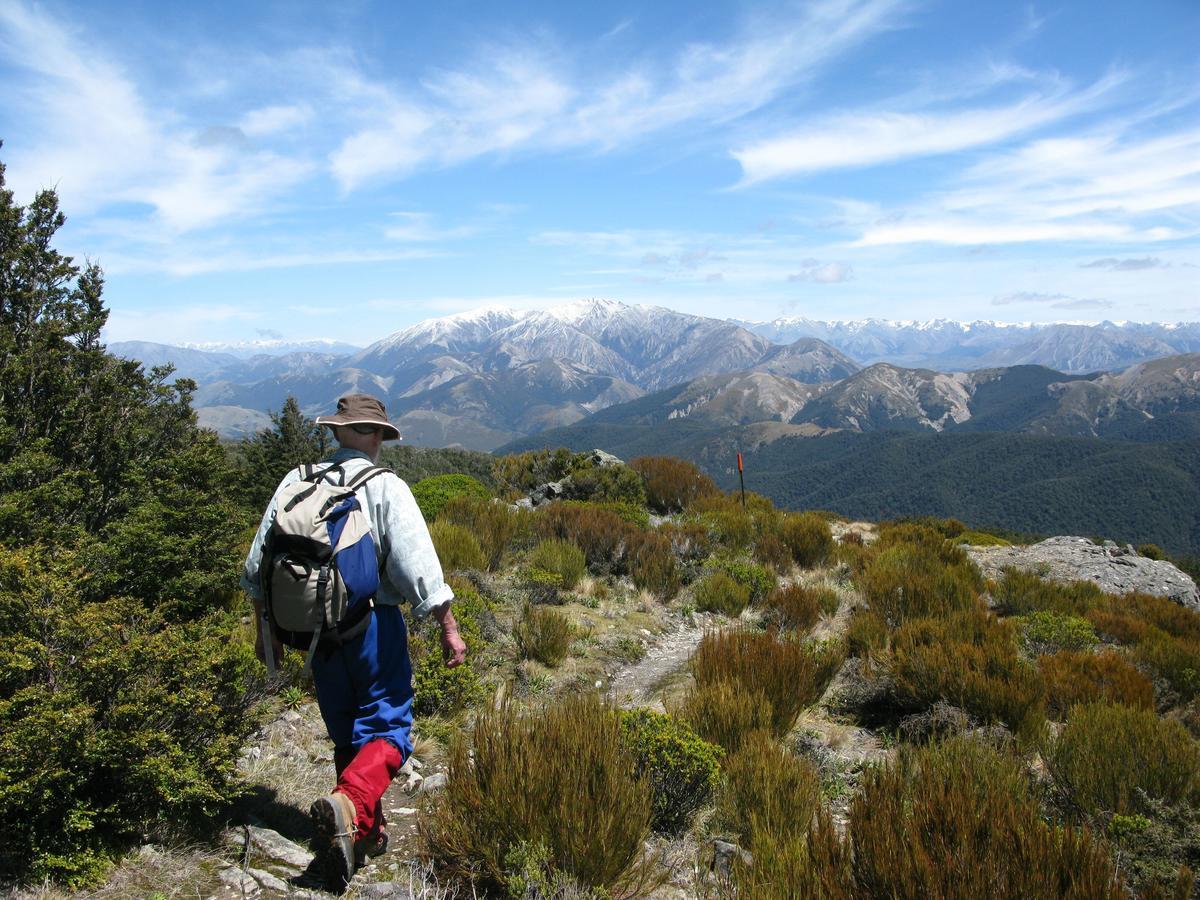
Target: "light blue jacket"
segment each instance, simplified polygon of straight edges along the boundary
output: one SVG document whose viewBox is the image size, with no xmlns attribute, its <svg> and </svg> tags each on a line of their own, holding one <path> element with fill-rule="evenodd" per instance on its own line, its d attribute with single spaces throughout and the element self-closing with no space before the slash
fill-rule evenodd
<svg viewBox="0 0 1200 900">
<path fill-rule="evenodd" d="M 373 537 L 382 566 L 377 605 L 410 604 L 415 617 L 422 618 L 435 608 L 453 599 L 453 591 L 445 582 L 442 568 L 423 517 L 407 484 L 392 472 L 375 476 L 357 491 L 359 502 L 371 524 Z M 241 581 L 243 588 L 257 600 L 262 600 L 259 572 L 263 547 L 274 518 L 279 490 L 301 478 L 300 470 L 296 468 L 285 476 L 265 512 L 259 529 L 248 553 Z M 361 451 L 342 448 L 319 465 L 342 464 L 348 483 L 354 475 L 371 464 L 369 457 Z"/>
</svg>

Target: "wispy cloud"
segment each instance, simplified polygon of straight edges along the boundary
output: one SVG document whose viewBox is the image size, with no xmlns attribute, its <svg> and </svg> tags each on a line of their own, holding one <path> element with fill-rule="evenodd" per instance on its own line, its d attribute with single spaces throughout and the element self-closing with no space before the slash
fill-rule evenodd
<svg viewBox="0 0 1200 900">
<path fill-rule="evenodd" d="M 1111 308 L 1113 304 L 1107 300 L 1092 298 L 1078 298 L 1059 293 L 1052 294 L 1024 291 L 1019 291 L 995 297 L 992 301 L 992 305 L 998 306 L 1023 305 L 1046 306 L 1053 309 L 1074 310 Z"/>
<path fill-rule="evenodd" d="M 1138 271 L 1157 268 L 1167 268 L 1171 265 L 1156 257 L 1127 258 L 1121 259 L 1113 257 L 1101 258 L 1088 263 L 1080 264 L 1080 268 L 1093 268 L 1106 269 L 1110 271 Z"/>
<path fill-rule="evenodd" d="M 844 282 L 853 278 L 853 268 L 847 264 L 838 262 L 830 262 L 822 263 L 819 259 L 809 258 L 802 261 L 800 269 L 788 275 L 788 282 L 812 282 L 824 284 L 830 284 Z"/>
</svg>

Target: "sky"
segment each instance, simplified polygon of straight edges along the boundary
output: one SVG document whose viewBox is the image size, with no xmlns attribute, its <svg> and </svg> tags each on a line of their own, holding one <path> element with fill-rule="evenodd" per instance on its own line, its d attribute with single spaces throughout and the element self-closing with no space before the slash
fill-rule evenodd
<svg viewBox="0 0 1200 900">
<path fill-rule="evenodd" d="M 0 161 L 19 204 L 52 187 L 69 219 L 56 245 L 100 264 L 106 273 L 107 339 L 190 343 L 322 337 L 365 345 L 420 320 L 486 306 L 545 308 L 592 297 L 761 322 L 778 317 L 1065 321 L 1194 321 L 1200 319 L 1200 8 L 1196 0 L 818 0 L 790 3 L 526 3 L 87 2 L 0 0 Z"/>
</svg>

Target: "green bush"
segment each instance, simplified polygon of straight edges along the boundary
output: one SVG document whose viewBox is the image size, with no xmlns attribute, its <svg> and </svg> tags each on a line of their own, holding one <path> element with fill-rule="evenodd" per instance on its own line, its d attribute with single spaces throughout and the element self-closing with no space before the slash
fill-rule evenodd
<svg viewBox="0 0 1200 900">
<path fill-rule="evenodd" d="M 783 517 L 778 529 L 780 538 L 790 551 L 796 563 L 804 568 L 811 568 L 824 563 L 833 551 L 834 544 L 829 523 L 815 513 L 808 512 L 799 514 L 788 514 Z"/>
<path fill-rule="evenodd" d="M 482 570 L 487 567 L 487 561 L 478 541 L 472 533 L 463 527 L 443 521 L 436 521 L 430 527 L 430 535 L 443 569 L 448 572 L 468 569 Z"/>
<path fill-rule="evenodd" d="M 1153 687 L 1149 679 L 1116 652 L 1093 653 L 1088 651 L 1063 650 L 1053 654 L 1039 657 L 1037 661 L 1046 688 L 1047 710 L 1059 720 L 1064 720 L 1072 706 L 1083 703 L 1100 702 L 1117 703 L 1136 708 L 1152 709 L 1154 705 Z"/>
<path fill-rule="evenodd" d="M 490 498 L 491 492 L 480 482 L 468 475 L 458 474 L 442 474 L 423 479 L 412 486 L 412 493 L 426 521 L 431 523 L 438 517 L 445 506 L 450 500 L 459 497 L 467 497 L 485 500 Z"/>
<path fill-rule="evenodd" d="M 983 897 L 1055 899 L 1064 897 L 1117 898 L 1127 897 L 1102 846 L 1092 841 L 1088 833 L 1047 825 L 1040 816 L 1038 802 L 1018 759 L 969 739 L 959 738 L 917 749 L 903 748 L 895 763 L 866 771 L 861 792 L 851 801 L 849 835 L 853 850 L 854 897 Z"/>
<path fill-rule="evenodd" d="M 685 724 L 669 716 L 645 709 L 622 712 L 623 732 L 635 755 L 638 775 L 647 781 L 653 793 L 653 826 L 658 832 L 677 833 L 686 828 L 693 814 L 708 802 L 719 782 L 720 764 L 723 753 L 721 748 L 701 739 Z"/>
<path fill-rule="evenodd" d="M 1166 555 L 1162 549 L 1153 543 L 1146 543 L 1137 546 L 1136 550 L 1141 557 L 1160 561 L 1166 559 Z"/>
<path fill-rule="evenodd" d="M 639 457 L 631 460 L 629 466 L 643 478 L 647 504 L 657 513 L 666 514 L 681 512 L 697 498 L 715 495 L 719 493 L 713 481 L 690 462 L 671 457 Z"/>
<path fill-rule="evenodd" d="M 1039 611 L 1048 611 L 1081 616 L 1105 600 L 1105 594 L 1091 581 L 1080 581 L 1065 583 L 1046 580 L 1034 573 L 1010 568 L 1005 570 L 992 593 L 994 599 L 1001 610 L 1007 615 L 1022 615 Z"/>
<path fill-rule="evenodd" d="M 925 544 L 898 542 L 884 547 L 867 566 L 861 580 L 862 591 L 871 609 L 894 628 L 910 619 L 928 616 L 944 616 L 973 608 L 982 585 L 977 569 L 966 559 L 946 561 L 945 548 L 950 546 L 938 536 L 941 547 L 928 540 Z"/>
<path fill-rule="evenodd" d="M 575 545 L 567 541 L 559 539 L 547 539 L 538 544 L 530 554 L 529 561 L 532 566 L 560 575 L 563 589 L 572 590 L 586 571 L 586 562 L 583 552 Z"/>
<path fill-rule="evenodd" d="M 1091 622 L 1080 617 L 1046 610 L 1042 610 L 1023 617 L 1020 623 L 1023 641 L 1027 649 L 1034 654 L 1052 653 L 1061 650 L 1080 650 L 1089 649 L 1097 643 L 1098 638 Z"/>
<path fill-rule="evenodd" d="M 481 714 L 471 738 L 458 740 L 451 749 L 446 789 L 437 794 L 431 810 L 417 822 L 426 854 L 450 877 L 492 894 L 508 888 L 512 851 L 522 846 L 543 848 L 550 867 L 588 888 L 601 888 L 622 896 L 638 891 L 639 860 L 653 816 L 653 796 L 647 781 L 637 776 L 637 759 L 624 739 L 619 714 L 589 694 L 576 694 L 536 711 L 522 713 L 510 702 Z"/>
<path fill-rule="evenodd" d="M 1144 810 L 1142 796 L 1170 805 L 1200 803 L 1200 746 L 1177 721 L 1158 719 L 1154 711 L 1094 702 L 1071 709 L 1067 724 L 1053 745 L 1047 759 L 1056 784 L 1072 805 L 1087 813 L 1107 812 L 1126 814 Z"/>
<path fill-rule="evenodd" d="M 729 756 L 725 765 L 726 781 L 718 802 L 715 821 L 718 826 L 740 836 L 740 843 L 754 853 L 760 835 L 787 837 L 805 835 L 820 804 L 820 781 L 813 764 L 788 752 L 762 731 L 747 737 L 738 751 Z"/>
<path fill-rule="evenodd" d="M 486 646 L 485 629 L 496 627 L 492 608 L 469 583 L 459 579 L 452 579 L 451 585 L 455 593 L 453 611 L 467 649 L 466 662 L 454 668 L 446 668 L 440 641 L 440 629 L 432 616 L 409 624 L 408 648 L 413 670 L 414 695 L 413 710 L 417 716 L 439 715 L 450 716 L 469 708 L 484 698 L 487 690 L 479 674 Z"/>
<path fill-rule="evenodd" d="M 753 557 L 756 561 L 769 568 L 778 574 L 783 574 L 789 571 L 794 564 L 792 552 L 777 535 L 771 532 L 762 532 L 755 538 L 753 548 Z"/>
<path fill-rule="evenodd" d="M 467 496 L 458 496 L 448 500 L 441 512 L 440 520 L 465 528 L 475 536 L 485 557 L 488 571 L 495 571 L 499 568 L 505 553 L 516 542 L 521 542 L 524 547 L 532 541 L 522 539 L 526 533 L 532 534 L 533 511 L 513 509 L 506 503 Z"/>
<path fill-rule="evenodd" d="M 882 618 L 872 611 L 859 608 L 852 614 L 847 631 L 848 654 L 857 657 L 867 657 L 878 651 L 884 650 L 888 645 L 891 632 Z"/>
<path fill-rule="evenodd" d="M 768 618 L 779 627 L 807 633 L 816 623 L 822 614 L 829 615 L 836 611 L 841 600 L 835 590 L 825 584 L 813 587 L 795 584 L 777 589 L 768 595 L 765 606 Z"/>
<path fill-rule="evenodd" d="M 646 505 L 646 495 L 641 476 L 627 465 L 610 465 L 580 468 L 573 471 L 564 485 L 565 497 L 570 500 L 623 503 L 641 506 Z"/>
<path fill-rule="evenodd" d="M 524 607 L 521 617 L 514 626 L 513 633 L 519 650 L 524 658 L 534 659 L 548 666 L 557 666 L 566 656 L 575 631 L 568 618 L 556 609 L 528 604 Z"/>
<path fill-rule="evenodd" d="M 766 568 L 746 560 L 723 557 L 717 557 L 710 560 L 709 567 L 713 572 L 722 572 L 749 590 L 749 603 L 754 604 L 761 603 L 771 591 L 777 586 L 778 580 L 774 573 Z"/>
<path fill-rule="evenodd" d="M 748 693 L 760 693 L 771 705 L 772 729 L 778 737 L 790 730 L 801 710 L 817 700 L 844 659 L 844 649 L 838 644 L 810 645 L 791 638 L 779 638 L 774 634 L 740 628 L 706 634 L 691 657 L 690 666 L 697 685 L 702 687 L 719 682 L 728 682 Z"/>
<path fill-rule="evenodd" d="M 736 618 L 749 604 L 750 590 L 723 572 L 718 571 L 707 576 L 696 583 L 694 587 L 694 598 L 697 609 L 708 612 L 717 612 Z"/>
<path fill-rule="evenodd" d="M 750 733 L 760 730 L 769 730 L 772 725 L 772 711 L 770 702 L 759 692 L 746 690 L 733 681 L 718 681 L 703 685 L 692 686 L 674 714 L 684 721 L 704 740 L 719 746 L 729 753 L 735 752 Z"/>
<path fill-rule="evenodd" d="M 925 710 L 941 699 L 972 714 L 984 722 L 1001 722 L 1024 740 L 1037 739 L 1044 723 L 1044 688 L 1037 668 L 1018 656 L 1012 624 L 999 621 L 979 608 L 971 612 L 957 613 L 946 619 L 919 619 L 908 622 L 892 636 L 892 671 L 896 700 L 902 707 Z"/>
<path fill-rule="evenodd" d="M 632 529 L 616 512 L 593 505 L 556 502 L 545 505 L 536 512 L 535 529 L 543 538 L 557 538 L 569 541 L 583 550 L 589 570 L 596 574 L 607 575 L 619 570 L 625 542 Z"/>
<path fill-rule="evenodd" d="M 681 585 L 681 573 L 669 537 L 654 532 L 642 531 L 631 531 L 628 536 L 626 548 L 626 567 L 635 586 L 642 590 L 648 590 L 664 600 L 668 600 L 675 596 Z"/>
<path fill-rule="evenodd" d="M 1185 703 L 1200 694 L 1200 640 L 1191 640 L 1175 637 L 1157 628 L 1151 627 L 1135 648 L 1135 658 L 1168 682 L 1171 687 Z"/>
<path fill-rule="evenodd" d="M 559 573 L 536 567 L 530 567 L 523 572 L 530 601 L 538 604 L 557 605 L 563 602 L 562 591 L 564 584 L 563 576 Z"/>
</svg>

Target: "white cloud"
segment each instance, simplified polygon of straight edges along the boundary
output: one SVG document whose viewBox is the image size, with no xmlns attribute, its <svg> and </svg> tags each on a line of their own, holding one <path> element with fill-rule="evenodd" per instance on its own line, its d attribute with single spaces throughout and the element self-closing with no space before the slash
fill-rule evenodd
<svg viewBox="0 0 1200 900">
<path fill-rule="evenodd" d="M 995 306 L 1020 305 L 1040 305 L 1055 309 L 1071 310 L 1112 308 L 1113 304 L 1109 301 L 1095 298 L 1077 298 L 1066 294 L 1058 293 L 1051 294 L 1038 292 L 1020 291 L 994 297 L 991 304 Z"/>
<path fill-rule="evenodd" d="M 819 260 L 814 258 L 807 258 L 802 261 L 800 269 L 788 275 L 788 282 L 812 282 L 824 284 L 839 283 L 853 279 L 853 270 L 851 266 L 838 262 L 823 263 Z"/>
<path fill-rule="evenodd" d="M 305 126 L 315 118 L 315 111 L 307 102 L 293 105 L 275 105 L 251 110 L 243 116 L 239 124 L 242 131 L 247 135 L 253 137 L 266 137 L 288 132 Z"/>
</svg>

